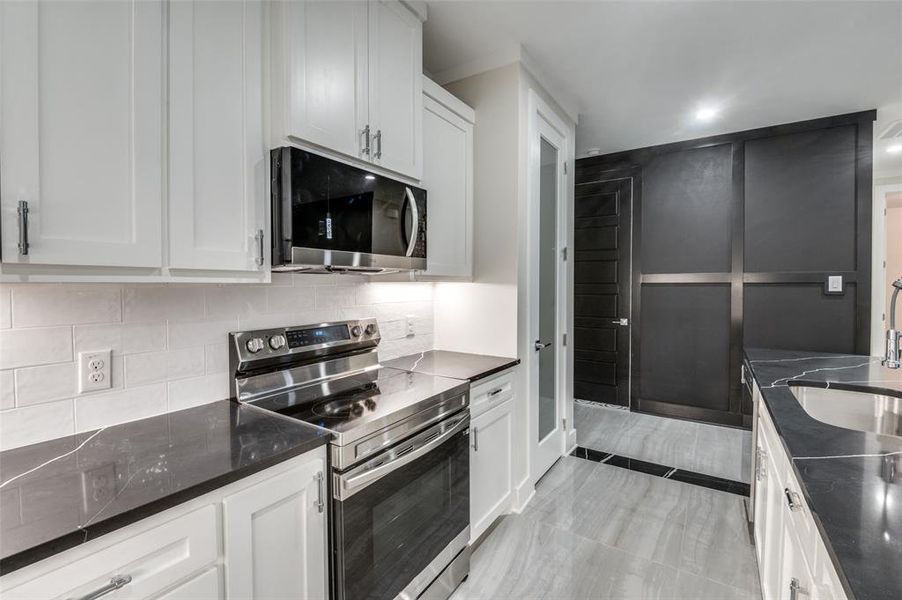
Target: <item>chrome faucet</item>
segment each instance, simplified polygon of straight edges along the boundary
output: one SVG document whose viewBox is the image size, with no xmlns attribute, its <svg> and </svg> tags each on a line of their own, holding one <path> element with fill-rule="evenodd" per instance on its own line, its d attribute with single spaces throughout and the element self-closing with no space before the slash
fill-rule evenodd
<svg viewBox="0 0 902 600">
<path fill-rule="evenodd" d="M 886 349 L 884 358 L 882 364 L 888 368 L 897 369 L 900 367 L 900 340 L 902 340 L 902 332 L 896 329 L 896 309 L 897 297 L 902 288 L 902 276 L 891 284 L 894 288 L 890 308 L 890 326 L 886 333 Z"/>
</svg>

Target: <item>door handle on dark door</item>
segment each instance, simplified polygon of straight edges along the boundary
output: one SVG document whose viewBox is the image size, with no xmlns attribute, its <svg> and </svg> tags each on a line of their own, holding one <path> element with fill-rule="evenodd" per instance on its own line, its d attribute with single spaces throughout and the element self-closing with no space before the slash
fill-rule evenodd
<svg viewBox="0 0 902 600">
<path fill-rule="evenodd" d="M 542 343 L 541 341 L 537 340 L 536 339 L 534 346 L 536 352 L 540 351 L 545 348 L 551 346 L 551 343 Z"/>
<path fill-rule="evenodd" d="M 629 319 L 627 318 L 618 318 L 620 319 L 612 320 L 611 323 L 613 324 L 621 326 L 629 326 Z"/>
</svg>

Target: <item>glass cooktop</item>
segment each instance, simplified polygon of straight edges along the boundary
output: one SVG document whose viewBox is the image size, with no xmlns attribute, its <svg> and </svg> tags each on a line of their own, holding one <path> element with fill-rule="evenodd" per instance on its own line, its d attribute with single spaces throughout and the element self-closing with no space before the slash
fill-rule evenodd
<svg viewBox="0 0 902 600">
<path fill-rule="evenodd" d="M 251 402 L 256 406 L 327 429 L 341 437 L 356 437 L 372 431 L 376 427 L 389 425 L 454 395 L 466 392 L 468 387 L 466 382 L 434 375 L 417 373 L 382 367 L 365 373 L 332 379 L 322 382 L 296 388 L 283 393 Z"/>
</svg>

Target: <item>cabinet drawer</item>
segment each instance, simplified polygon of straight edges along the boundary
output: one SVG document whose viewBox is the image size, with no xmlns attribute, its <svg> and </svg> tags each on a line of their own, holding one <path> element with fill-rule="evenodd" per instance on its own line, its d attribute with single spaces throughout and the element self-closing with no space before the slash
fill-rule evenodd
<svg viewBox="0 0 902 600">
<path fill-rule="evenodd" d="M 513 397 L 513 380 L 514 372 L 511 370 L 471 386 L 470 397 L 470 411 L 473 418 Z"/>
<path fill-rule="evenodd" d="M 132 580 L 118 590 L 105 595 L 103 599 L 143 598 L 157 594 L 217 560 L 219 550 L 216 506 L 211 504 L 104 548 L 83 549 L 87 554 L 76 549 L 49 559 L 60 565 L 19 586 L 3 592 L 4 600 L 24 598 L 46 600 L 50 598 L 79 598 L 104 587 L 116 576 L 130 576 Z"/>
</svg>

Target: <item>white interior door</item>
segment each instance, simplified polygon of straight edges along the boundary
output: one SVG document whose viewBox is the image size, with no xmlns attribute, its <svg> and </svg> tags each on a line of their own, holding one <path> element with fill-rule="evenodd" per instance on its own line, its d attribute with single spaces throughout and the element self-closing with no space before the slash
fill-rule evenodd
<svg viewBox="0 0 902 600">
<path fill-rule="evenodd" d="M 531 470 L 534 482 L 541 477 L 565 451 L 563 374 L 565 362 L 562 340 L 565 324 L 566 302 L 564 293 L 566 272 L 561 251 L 566 241 L 564 208 L 566 204 L 567 176 L 564 166 L 567 160 L 566 128 L 548 108 L 530 91 L 529 205 L 530 307 L 530 327 L 533 350 L 530 362 L 530 435 L 532 442 Z"/>
</svg>

